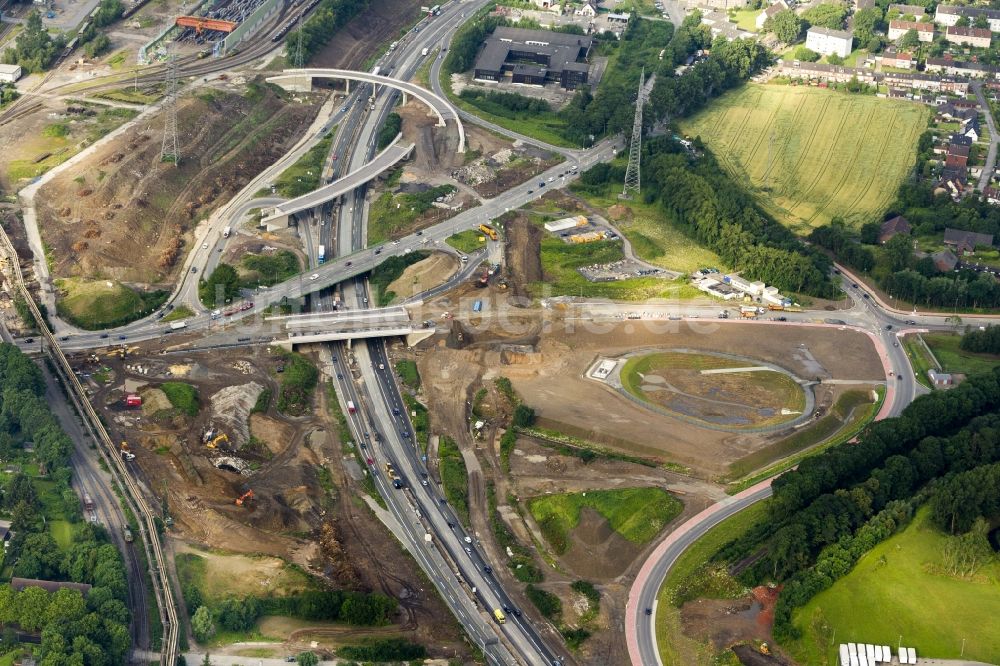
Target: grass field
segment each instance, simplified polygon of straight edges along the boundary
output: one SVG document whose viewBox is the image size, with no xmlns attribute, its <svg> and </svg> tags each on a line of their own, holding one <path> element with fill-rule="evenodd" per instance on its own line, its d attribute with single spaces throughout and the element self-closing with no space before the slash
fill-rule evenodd
<svg viewBox="0 0 1000 666">
<path fill-rule="evenodd" d="M 446 239 L 446 243 L 460 252 L 468 254 L 480 248 L 485 247 L 484 236 L 481 232 L 471 229 L 467 229 L 453 235 Z"/>
<path fill-rule="evenodd" d="M 628 220 L 615 221 L 615 225 L 630 242 L 636 256 L 655 265 L 681 272 L 692 272 L 703 267 L 714 267 L 724 270 L 725 266 L 717 254 L 692 240 L 664 219 L 656 204 L 647 204 L 637 200 L 626 203 L 632 214 Z M 606 210 L 612 206 L 621 204 L 616 193 L 607 197 L 583 196 L 594 206 Z"/>
<path fill-rule="evenodd" d="M 932 368 L 936 368 L 934 361 L 928 353 L 920 335 L 908 335 L 903 338 L 903 347 L 907 355 L 916 377 L 917 381 L 926 388 L 931 388 L 926 372 Z"/>
<path fill-rule="evenodd" d="M 929 523 L 925 508 L 904 531 L 878 545 L 862 558 L 851 572 L 793 614 L 793 623 L 803 631 L 802 639 L 786 646 L 801 664 L 836 664 L 835 645 L 831 647 L 831 635 L 835 629 L 837 642 L 852 641 L 896 646 L 901 635 L 903 645 L 915 647 L 918 655 L 929 658 L 959 658 L 964 638 L 964 659 L 994 663 L 1000 653 L 1000 626 L 985 619 L 1000 616 L 1000 561 L 996 560 L 980 569 L 973 579 L 959 579 L 939 572 L 946 537 Z"/>
<path fill-rule="evenodd" d="M 765 210 L 790 227 L 803 234 L 837 216 L 856 226 L 878 217 L 895 197 L 898 186 L 913 167 L 917 139 L 926 128 L 930 111 L 923 105 L 808 87 L 748 84 L 717 99 L 708 109 L 681 123 L 683 132 L 701 138 L 734 177 L 748 184 Z"/>
<path fill-rule="evenodd" d="M 923 338 L 941 365 L 943 371 L 948 372 L 971 374 L 986 372 L 1000 365 L 1000 356 L 972 353 L 960 349 L 960 336 L 946 333 L 934 333 L 932 334 L 922 334 Z"/>
<path fill-rule="evenodd" d="M 279 175 L 274 182 L 275 192 L 280 196 L 287 198 L 292 198 L 300 196 L 314 190 L 319 186 L 323 164 L 330 150 L 336 130 L 335 126 L 329 133 L 314 146 L 304 153 L 298 160 Z M 257 194 L 270 195 L 270 190 L 262 190 Z"/>
<path fill-rule="evenodd" d="M 195 314 L 191 308 L 185 305 L 177 306 L 170 312 L 163 317 L 161 321 L 165 323 L 169 322 L 178 321 L 191 317 Z"/>
<path fill-rule="evenodd" d="M 189 416 L 196 416 L 199 410 L 199 402 L 197 390 L 195 387 L 189 384 L 178 382 L 166 382 L 159 387 L 168 398 L 172 406 Z"/>
<path fill-rule="evenodd" d="M 308 576 L 296 568 L 288 565 L 280 559 L 270 557 L 229 554 L 219 551 L 179 552 L 176 556 L 176 564 L 181 587 L 193 586 L 198 589 L 206 602 L 212 605 L 230 596 L 258 595 L 263 596 L 283 596 L 307 589 L 310 583 Z"/>
<path fill-rule="evenodd" d="M 765 519 L 768 502 L 764 500 L 755 504 L 722 522 L 692 544 L 678 559 L 675 565 L 669 571 L 657 596 L 656 635 L 661 658 L 665 666 L 684 666 L 695 663 L 712 663 L 712 650 L 710 646 L 698 642 L 682 633 L 680 613 L 674 602 L 677 591 L 726 543 L 741 536 L 758 522 Z"/>
<path fill-rule="evenodd" d="M 637 300 L 652 298 L 697 298 L 705 295 L 687 282 L 671 281 L 653 277 L 642 277 L 613 282 L 590 282 L 576 270 L 581 267 L 613 262 L 623 258 L 624 254 L 619 241 L 601 241 L 583 244 L 569 244 L 547 233 L 540 243 L 540 252 L 545 281 L 531 285 L 534 295 L 571 295 L 585 297 Z"/>
<path fill-rule="evenodd" d="M 630 488 L 550 495 L 535 498 L 529 501 L 529 510 L 555 551 L 561 555 L 569 546 L 568 534 L 579 524 L 581 508 L 590 507 L 607 519 L 611 528 L 633 543 L 643 544 L 655 537 L 682 509 L 681 502 L 660 488 L 647 487 L 643 488 Z"/>
<path fill-rule="evenodd" d="M 60 294 L 57 303 L 58 314 L 80 328 L 91 330 L 121 325 L 142 317 L 161 305 L 169 294 L 164 291 L 143 293 L 133 290 L 118 282 L 99 280 L 85 280 L 78 278 L 64 278 L 55 281 Z"/>
<path fill-rule="evenodd" d="M 49 520 L 48 523 L 49 532 L 60 548 L 66 549 L 69 548 L 72 542 L 72 526 L 68 521 L 62 520 Z"/>
</svg>

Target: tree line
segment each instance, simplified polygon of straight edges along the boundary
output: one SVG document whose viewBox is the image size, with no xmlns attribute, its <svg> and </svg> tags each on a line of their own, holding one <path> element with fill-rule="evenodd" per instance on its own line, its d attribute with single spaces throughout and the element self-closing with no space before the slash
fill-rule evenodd
<svg viewBox="0 0 1000 666">
<path fill-rule="evenodd" d="M 899 417 L 872 424 L 860 435 L 858 443 L 840 445 L 803 461 L 797 469 L 775 479 L 768 519 L 720 551 L 718 558 L 746 564 L 738 578 L 750 586 L 768 580 L 785 582 L 775 615 L 775 635 L 779 640 L 796 635 L 791 623 L 792 610 L 848 572 L 863 553 L 907 523 L 915 507 L 928 497 L 927 483 L 1000 461 L 1000 415 L 995 413 L 1000 405 L 1000 373 L 992 372 L 972 377 L 952 391 L 935 393 L 917 398 Z M 986 503 L 968 507 L 961 521 L 956 519 L 953 530 L 968 526 L 971 520 L 994 509 Z"/>
<path fill-rule="evenodd" d="M 973 329 L 967 330 L 960 340 L 960 348 L 966 351 L 978 353 L 1000 354 L 1000 326 L 994 326 L 990 325 L 982 329 Z"/>
</svg>

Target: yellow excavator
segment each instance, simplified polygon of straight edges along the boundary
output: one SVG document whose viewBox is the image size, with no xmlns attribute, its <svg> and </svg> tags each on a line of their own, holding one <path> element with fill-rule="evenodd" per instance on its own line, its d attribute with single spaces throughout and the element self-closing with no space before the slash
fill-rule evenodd
<svg viewBox="0 0 1000 666">
<path fill-rule="evenodd" d="M 225 433 L 221 433 L 206 443 L 207 448 L 215 449 L 221 444 L 225 444 L 229 442 L 229 437 Z"/>
</svg>

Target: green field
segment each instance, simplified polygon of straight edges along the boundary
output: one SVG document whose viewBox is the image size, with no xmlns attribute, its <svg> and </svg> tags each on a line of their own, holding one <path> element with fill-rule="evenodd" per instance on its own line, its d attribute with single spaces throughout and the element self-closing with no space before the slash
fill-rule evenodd
<svg viewBox="0 0 1000 666">
<path fill-rule="evenodd" d="M 783 223 L 803 234 L 837 216 L 855 226 L 877 218 L 896 196 L 897 188 L 913 167 L 918 137 L 926 129 L 930 111 L 924 105 L 800 86 L 748 84 L 715 100 L 706 110 L 681 123 L 681 129 L 688 135 L 700 136 L 728 171 L 751 188 L 762 207 Z"/>
<path fill-rule="evenodd" d="M 930 658 L 959 658 L 964 639 L 964 659 L 994 663 L 1000 653 L 1000 628 L 989 619 L 1000 615 L 1000 561 L 995 560 L 980 569 L 971 580 L 956 578 L 939 571 L 946 537 L 929 523 L 925 508 L 904 531 L 878 545 L 862 558 L 851 572 L 794 613 L 793 623 L 804 632 L 800 640 L 785 646 L 800 663 L 817 664 L 836 664 L 836 642 L 866 642 L 896 646 L 901 636 L 903 645 L 915 647 L 918 655 Z M 836 640 L 831 647 L 831 636 L 835 629 Z"/>
<path fill-rule="evenodd" d="M 637 200 L 626 203 L 632 214 L 625 219 L 617 221 L 613 224 L 630 242 L 636 256 L 655 265 L 681 272 L 692 272 L 704 267 L 715 267 L 724 271 L 725 267 L 718 255 L 686 236 L 681 231 L 665 220 L 657 204 L 647 204 Z M 584 195 L 588 202 L 597 207 L 605 210 L 621 203 L 616 192 L 605 197 Z"/>
<path fill-rule="evenodd" d="M 531 513 L 555 551 L 561 555 L 569 546 L 569 533 L 579 524 L 581 508 L 587 507 L 592 508 L 608 520 L 609 525 L 624 538 L 634 543 L 643 544 L 655 537 L 682 509 L 681 502 L 660 488 L 648 487 L 589 491 L 585 493 L 568 493 L 533 498 L 528 503 Z"/>
<path fill-rule="evenodd" d="M 158 387 L 164 392 L 172 406 L 188 416 L 196 416 L 199 410 L 199 402 L 197 390 L 195 387 L 189 384 L 178 382 L 167 382 Z"/>
<path fill-rule="evenodd" d="M 49 520 L 48 523 L 49 532 L 60 548 L 64 549 L 68 549 L 72 542 L 72 526 L 68 521 L 62 520 Z"/>
<path fill-rule="evenodd" d="M 972 374 L 987 372 L 1000 365 L 1000 356 L 967 352 L 960 348 L 960 335 L 945 333 L 922 334 L 924 340 L 935 356 L 945 372 Z"/>
<path fill-rule="evenodd" d="M 60 293 L 57 302 L 58 315 L 78 327 L 91 330 L 123 325 L 147 315 L 164 303 L 169 294 L 165 291 L 139 292 L 129 288 L 119 282 L 100 280 L 86 280 L 78 278 L 65 278 L 54 281 Z"/>
<path fill-rule="evenodd" d="M 576 270 L 581 267 L 613 262 L 622 259 L 624 255 L 620 241 L 600 241 L 582 244 L 570 244 L 546 233 L 540 244 L 540 253 L 545 282 L 531 284 L 532 293 L 536 295 L 570 295 L 582 297 L 603 298 L 622 300 L 637 300 L 653 298 L 665 298 L 684 299 L 705 296 L 702 292 L 686 282 L 672 281 L 654 277 L 641 277 L 612 282 L 590 282 Z"/>
<path fill-rule="evenodd" d="M 446 239 L 446 243 L 460 252 L 468 254 L 477 250 L 485 246 L 485 237 L 481 232 L 471 229 L 467 229 L 451 236 Z"/>
</svg>

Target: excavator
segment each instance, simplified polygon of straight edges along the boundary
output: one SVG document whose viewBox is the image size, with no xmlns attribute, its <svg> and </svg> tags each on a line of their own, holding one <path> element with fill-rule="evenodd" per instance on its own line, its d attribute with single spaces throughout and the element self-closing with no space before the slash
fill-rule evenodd
<svg viewBox="0 0 1000 666">
<path fill-rule="evenodd" d="M 226 433 L 221 433 L 209 441 L 205 443 L 208 448 L 215 449 L 221 444 L 226 444 L 230 441 Z"/>
<path fill-rule="evenodd" d="M 238 506 L 242 506 L 246 503 L 254 499 L 254 494 L 252 489 L 248 489 L 245 493 L 235 500 L 235 504 Z"/>
<path fill-rule="evenodd" d="M 135 455 L 130 450 L 129 444 L 125 441 L 122 441 L 120 445 L 120 454 L 123 459 L 127 461 L 135 460 Z"/>
</svg>

